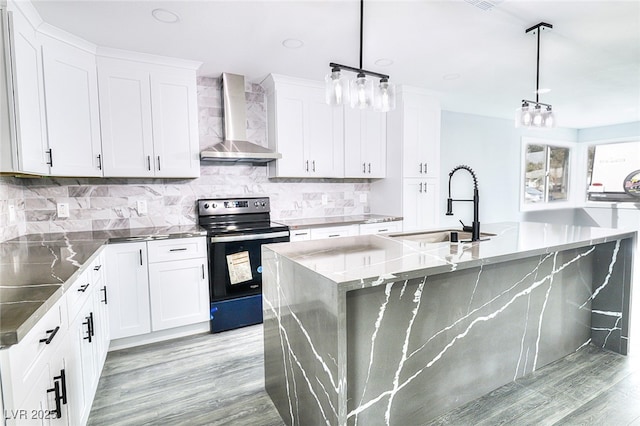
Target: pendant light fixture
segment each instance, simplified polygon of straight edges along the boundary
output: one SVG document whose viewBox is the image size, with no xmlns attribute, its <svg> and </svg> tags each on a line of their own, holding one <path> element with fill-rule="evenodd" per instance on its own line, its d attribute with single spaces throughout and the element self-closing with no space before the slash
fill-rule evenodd
<svg viewBox="0 0 640 426">
<path fill-rule="evenodd" d="M 353 108 L 367 109 L 372 108 L 378 111 L 386 112 L 395 109 L 395 86 L 388 81 L 390 76 L 363 69 L 363 28 L 364 0 L 360 0 L 360 52 L 358 68 L 330 62 L 331 73 L 325 77 L 326 102 L 331 105 L 349 105 Z M 349 81 L 343 74 L 342 70 L 350 71 L 356 73 L 356 78 Z M 379 80 L 377 84 L 368 76 L 374 77 Z"/>
<path fill-rule="evenodd" d="M 549 30 L 554 27 L 550 24 L 542 22 L 527 29 L 525 33 L 536 31 L 537 35 L 537 57 L 536 80 L 536 96 L 535 101 L 527 100 L 522 100 L 522 104 L 520 108 L 516 109 L 515 123 L 516 127 L 527 127 L 548 128 L 555 127 L 556 123 L 555 117 L 551 105 L 539 102 L 539 95 L 540 91 L 539 86 L 540 50 L 540 33 L 544 30 Z"/>
</svg>

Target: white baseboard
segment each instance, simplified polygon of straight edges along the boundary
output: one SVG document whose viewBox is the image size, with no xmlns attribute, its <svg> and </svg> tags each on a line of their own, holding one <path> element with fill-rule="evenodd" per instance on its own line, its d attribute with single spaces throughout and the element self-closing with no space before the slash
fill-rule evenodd
<svg viewBox="0 0 640 426">
<path fill-rule="evenodd" d="M 111 351 L 149 344 L 172 339 L 201 333 L 210 331 L 210 321 L 164 330 L 158 331 L 145 334 L 112 340 L 109 347 L 109 351 Z"/>
</svg>

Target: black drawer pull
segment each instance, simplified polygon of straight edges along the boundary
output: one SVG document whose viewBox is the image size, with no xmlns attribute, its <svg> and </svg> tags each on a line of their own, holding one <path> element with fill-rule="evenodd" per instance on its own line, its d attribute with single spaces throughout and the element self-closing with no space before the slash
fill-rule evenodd
<svg viewBox="0 0 640 426">
<path fill-rule="evenodd" d="M 107 299 L 107 289 L 106 285 L 99 291 L 103 291 L 104 293 L 104 299 L 100 301 L 106 305 L 108 304 Z"/>
<path fill-rule="evenodd" d="M 60 328 L 59 326 L 56 326 L 55 329 L 49 330 L 46 331 L 47 334 L 51 333 L 50 334 L 47 338 L 40 339 L 39 342 L 47 344 L 47 345 L 51 343 L 55 335 L 56 335 Z"/>
<path fill-rule="evenodd" d="M 61 398 L 62 404 L 67 404 L 67 395 L 66 376 L 65 369 L 61 369 L 60 371 L 60 375 L 58 376 L 54 376 L 54 381 L 59 380 L 61 385 Z"/>
<path fill-rule="evenodd" d="M 389 230 L 385 228 L 386 229 L 381 229 L 377 231 L 379 232 L 386 232 Z"/>
<path fill-rule="evenodd" d="M 204 281 L 205 277 L 205 267 L 203 263 L 202 265 L 202 278 Z"/>
<path fill-rule="evenodd" d="M 188 249 L 186 248 L 174 248 L 169 250 L 170 252 L 185 251 Z"/>
<path fill-rule="evenodd" d="M 332 234 L 328 236 L 329 238 L 334 237 L 338 237 L 341 235 L 339 234 Z"/>
<path fill-rule="evenodd" d="M 84 292 L 82 293 L 86 292 L 86 291 L 90 285 L 88 282 L 87 284 L 81 285 L 78 289 L 77 291 L 80 292 Z"/>
<path fill-rule="evenodd" d="M 293 235 L 297 236 L 308 235 L 308 233 L 306 232 L 299 232 L 301 233 L 296 233 Z"/>
<path fill-rule="evenodd" d="M 61 402 L 62 398 L 60 388 L 59 382 L 58 381 L 54 381 L 54 388 L 48 389 L 47 388 L 47 393 L 55 392 L 54 393 L 54 397 L 56 406 L 54 411 L 53 409 L 53 411 L 55 414 L 55 418 L 59 419 L 62 415 L 61 408 Z"/>
<path fill-rule="evenodd" d="M 140 249 L 139 252 L 140 265 L 142 266 L 143 264 L 143 256 L 142 249 Z"/>
<path fill-rule="evenodd" d="M 93 268 L 94 271 L 98 271 L 100 270 L 102 265 L 98 265 Z"/>
</svg>

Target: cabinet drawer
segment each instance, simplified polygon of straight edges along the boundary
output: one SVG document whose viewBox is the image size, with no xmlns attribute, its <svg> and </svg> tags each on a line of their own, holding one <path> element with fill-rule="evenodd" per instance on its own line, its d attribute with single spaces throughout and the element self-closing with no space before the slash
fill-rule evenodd
<svg viewBox="0 0 640 426">
<path fill-rule="evenodd" d="M 92 296 L 95 289 L 95 284 L 91 281 L 92 273 L 93 273 L 92 269 L 86 269 L 74 282 L 66 293 L 68 312 L 68 317 L 69 323 L 72 323 L 87 300 Z"/>
<path fill-rule="evenodd" d="M 153 263 L 158 262 L 207 257 L 206 237 L 195 237 L 193 238 L 169 239 L 170 240 L 151 241 L 147 243 L 148 251 L 148 262 Z"/>
<path fill-rule="evenodd" d="M 311 230 L 307 228 L 307 229 L 290 230 L 290 241 L 292 242 L 299 241 L 303 241 L 310 240 L 311 238 Z"/>
<path fill-rule="evenodd" d="M 66 338 L 67 331 L 66 312 L 66 305 L 64 297 L 57 301 L 44 315 L 19 343 L 1 352 L 2 362 L 1 366 L 3 374 L 2 384 L 11 390 L 14 403 L 21 402 L 31 388 L 38 375 L 42 369 L 42 365 L 46 364 Z"/>
<path fill-rule="evenodd" d="M 311 239 L 313 240 L 318 239 L 340 237 L 351 236 L 355 236 L 359 235 L 359 229 L 358 225 L 347 225 L 343 226 L 327 227 L 319 228 L 315 228 L 311 229 Z"/>
<path fill-rule="evenodd" d="M 397 232 L 402 231 L 402 221 L 394 221 L 392 222 L 372 223 L 360 225 L 360 235 L 378 234 L 382 233 L 393 232 Z"/>
</svg>

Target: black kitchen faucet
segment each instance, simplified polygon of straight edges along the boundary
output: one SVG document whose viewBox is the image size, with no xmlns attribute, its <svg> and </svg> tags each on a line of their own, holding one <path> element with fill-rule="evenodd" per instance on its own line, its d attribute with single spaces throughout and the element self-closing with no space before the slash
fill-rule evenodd
<svg viewBox="0 0 640 426">
<path fill-rule="evenodd" d="M 449 186 L 448 184 L 449 192 L 447 202 L 447 210 L 446 215 L 453 216 L 452 207 L 453 201 L 462 201 L 473 202 L 474 210 L 474 214 L 472 226 L 467 226 L 460 220 L 464 232 L 471 232 L 472 236 L 471 241 L 480 241 L 480 223 L 478 218 L 479 204 L 479 200 L 477 179 L 475 173 L 469 166 L 464 165 L 460 165 L 453 168 L 453 169 L 449 174 Z M 473 179 L 474 187 L 473 199 L 451 199 L 451 180 L 454 173 L 461 169 L 467 170 L 471 175 Z"/>
</svg>

